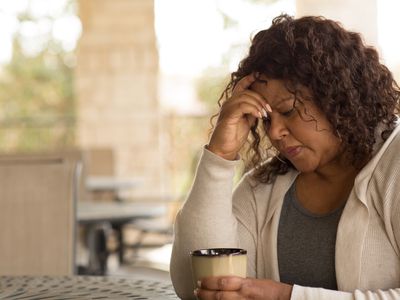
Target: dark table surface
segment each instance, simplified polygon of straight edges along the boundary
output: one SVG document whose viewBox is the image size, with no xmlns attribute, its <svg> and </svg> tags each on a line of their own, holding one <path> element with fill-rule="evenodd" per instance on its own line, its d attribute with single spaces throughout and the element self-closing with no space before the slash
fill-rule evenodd
<svg viewBox="0 0 400 300">
<path fill-rule="evenodd" d="M 122 277 L 90 276 L 0 276 L 0 299 L 8 299 L 12 300 L 27 299 L 55 299 L 59 300 L 74 299 L 143 299 L 161 299 L 165 300 L 174 299 L 179 299 L 176 295 L 170 282 L 153 280 Z"/>
</svg>

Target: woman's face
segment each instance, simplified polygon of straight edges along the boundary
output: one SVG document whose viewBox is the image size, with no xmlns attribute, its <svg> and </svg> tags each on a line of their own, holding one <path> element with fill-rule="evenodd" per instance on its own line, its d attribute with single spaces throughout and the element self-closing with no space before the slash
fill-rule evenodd
<svg viewBox="0 0 400 300">
<path fill-rule="evenodd" d="M 267 83 L 263 82 L 256 82 L 252 84 L 251 89 L 264 97 L 273 110 L 268 115 L 267 127 L 267 134 L 273 146 L 295 166 L 298 171 L 303 172 L 312 172 L 320 170 L 324 167 L 338 163 L 341 151 L 341 143 L 339 138 L 333 133 L 331 125 L 325 116 L 317 107 L 311 99 L 311 93 L 306 87 L 300 87 L 296 102 L 295 97 L 285 86 L 285 82 L 281 80 L 267 79 Z"/>
</svg>

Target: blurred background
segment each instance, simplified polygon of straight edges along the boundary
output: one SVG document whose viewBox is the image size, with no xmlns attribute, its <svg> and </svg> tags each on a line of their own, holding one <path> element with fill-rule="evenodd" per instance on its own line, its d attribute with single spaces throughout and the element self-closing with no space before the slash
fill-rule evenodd
<svg viewBox="0 0 400 300">
<path fill-rule="evenodd" d="M 217 101 L 229 77 L 247 51 L 251 37 L 259 30 L 269 26 L 273 18 L 283 12 L 292 15 L 320 15 L 339 20 L 346 28 L 362 32 L 366 42 L 379 50 L 382 59 L 399 81 L 400 77 L 400 41 L 395 35 L 400 27 L 400 2 L 396 0 L 176 0 L 17 0 L 0 2 L 0 153 L 32 153 L 76 149 L 83 151 L 87 164 L 86 175 L 107 176 L 127 180 L 129 188 L 117 188 L 111 195 L 90 190 L 90 181 L 85 186 L 91 191 L 85 197 L 103 201 L 139 201 L 168 203 L 166 213 L 168 229 L 190 186 L 201 147 L 207 142 L 210 125 L 209 117 L 218 111 Z M 154 247 L 143 252 L 142 258 L 164 270 L 168 270 L 171 240 L 171 230 L 154 230 L 164 236 L 154 236 Z M 122 266 L 110 256 L 108 272 L 119 272 Z M 114 241 L 111 237 L 106 246 L 112 249 Z M 82 251 L 78 258 L 84 260 L 84 245 Z M 128 228 L 125 236 L 130 238 Z"/>
</svg>

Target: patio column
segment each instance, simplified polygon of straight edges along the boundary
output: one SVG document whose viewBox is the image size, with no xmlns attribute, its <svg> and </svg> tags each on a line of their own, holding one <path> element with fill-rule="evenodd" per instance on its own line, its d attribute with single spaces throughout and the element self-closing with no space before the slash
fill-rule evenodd
<svg viewBox="0 0 400 300">
<path fill-rule="evenodd" d="M 79 0 L 79 13 L 83 28 L 77 51 L 76 84 L 78 122 L 77 127 L 77 144 L 83 148 L 110 147 L 114 150 L 115 164 L 115 175 L 123 177 L 140 177 L 144 182 L 134 191 L 133 195 L 156 196 L 164 192 L 164 161 L 161 147 L 158 97 L 157 93 L 158 81 L 158 55 L 154 23 L 154 0 Z"/>
</svg>

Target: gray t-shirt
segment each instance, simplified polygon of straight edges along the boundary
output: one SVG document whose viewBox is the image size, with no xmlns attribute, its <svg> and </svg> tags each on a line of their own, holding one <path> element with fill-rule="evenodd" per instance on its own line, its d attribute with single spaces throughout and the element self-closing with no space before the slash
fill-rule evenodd
<svg viewBox="0 0 400 300">
<path fill-rule="evenodd" d="M 337 290 L 337 286 L 335 270 L 335 249 L 336 235 L 338 223 L 343 210 L 343 207 L 324 215 L 316 215 L 303 208 L 296 198 L 295 184 L 294 183 L 286 194 L 280 217 L 278 232 L 278 261 L 280 277 L 281 282 L 312 287 L 320 287 L 330 289 Z"/>
</svg>

